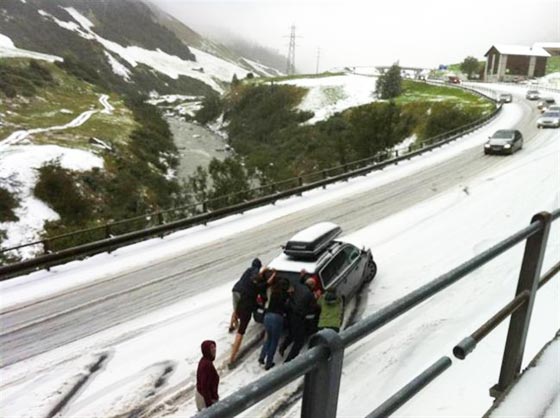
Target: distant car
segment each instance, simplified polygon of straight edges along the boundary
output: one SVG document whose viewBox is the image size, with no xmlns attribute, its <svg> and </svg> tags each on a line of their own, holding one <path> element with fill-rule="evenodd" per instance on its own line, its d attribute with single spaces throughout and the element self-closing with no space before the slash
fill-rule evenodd
<svg viewBox="0 0 560 418">
<path fill-rule="evenodd" d="M 520 131 L 516 130 L 499 130 L 494 133 L 484 145 L 484 154 L 512 154 L 516 151 L 522 149 L 523 145 L 523 137 Z"/>
<path fill-rule="evenodd" d="M 498 100 L 499 102 L 504 103 L 511 103 L 513 99 L 511 94 L 507 93 L 503 93 L 499 95 Z"/>
<path fill-rule="evenodd" d="M 538 100 L 540 96 L 540 92 L 537 90 L 528 90 L 526 94 L 526 99 L 531 100 Z"/>
<path fill-rule="evenodd" d="M 330 222 L 322 222 L 309 227 L 297 233 L 287 242 L 282 253 L 270 263 L 268 267 L 276 270 L 277 277 L 287 279 L 295 286 L 300 285 L 300 273 L 303 269 L 316 280 L 322 290 L 332 289 L 347 303 L 363 284 L 372 281 L 377 272 L 377 266 L 369 248 L 359 248 L 355 245 L 344 240 L 334 240 L 342 231 L 338 225 Z"/>
<path fill-rule="evenodd" d="M 552 111 L 550 110 L 545 112 L 537 121 L 537 128 L 543 128 L 547 127 L 556 128 L 560 128 L 560 108 L 556 111 Z M 554 106 L 557 107 L 559 106 Z"/>
<path fill-rule="evenodd" d="M 538 102 L 537 107 L 540 111 L 541 109 L 541 113 L 544 113 L 550 106 L 555 104 L 556 102 L 554 98 L 550 97 L 544 97 Z"/>
<path fill-rule="evenodd" d="M 547 112 L 560 112 L 560 105 L 555 105 L 557 104 L 553 105 L 552 105 L 548 107 Z"/>
<path fill-rule="evenodd" d="M 453 84 L 461 84 L 461 80 L 456 76 L 448 76 L 448 78 L 447 82 Z"/>
</svg>

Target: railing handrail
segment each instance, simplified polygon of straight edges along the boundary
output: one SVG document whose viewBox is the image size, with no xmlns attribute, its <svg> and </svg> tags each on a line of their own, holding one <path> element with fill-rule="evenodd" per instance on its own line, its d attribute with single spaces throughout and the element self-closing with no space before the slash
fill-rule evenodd
<svg viewBox="0 0 560 418">
<path fill-rule="evenodd" d="M 560 208 L 550 213 L 543 213 L 535 216 L 530 224 L 474 257 L 416 290 L 406 295 L 338 334 L 331 330 L 320 331 L 312 337 L 324 340 L 323 348 L 330 356 L 341 355 L 347 347 L 370 335 L 375 331 L 446 288 L 523 241 L 527 241 L 537 234 L 543 233 L 546 241 L 550 224 L 560 217 Z M 312 345 L 312 348 L 291 362 L 283 365 L 272 372 L 245 386 L 226 398 L 197 414 L 196 418 L 221 418 L 232 417 L 254 405 L 266 397 L 305 374 L 306 378 L 306 385 L 311 384 L 320 385 L 320 381 L 307 381 L 309 373 L 313 373 L 325 360 L 316 349 L 322 345 Z M 380 417 L 380 411 L 393 410 L 418 392 L 428 383 L 448 368 L 452 362 L 444 356 L 370 415 Z M 302 416 L 311 417 L 334 416 L 332 410 L 325 415 L 323 411 L 302 408 Z M 522 289 L 514 303 L 510 302 L 511 307 L 518 309 L 521 301 L 525 302 L 529 297 L 526 290 Z M 559 270 L 558 264 L 543 276 L 541 283 L 550 280 L 550 276 Z M 536 272 L 540 274 L 540 262 Z M 544 253 L 541 248 L 541 260 Z M 540 244 L 546 246 L 546 242 Z M 539 288 L 542 284 L 534 287 Z"/>
</svg>

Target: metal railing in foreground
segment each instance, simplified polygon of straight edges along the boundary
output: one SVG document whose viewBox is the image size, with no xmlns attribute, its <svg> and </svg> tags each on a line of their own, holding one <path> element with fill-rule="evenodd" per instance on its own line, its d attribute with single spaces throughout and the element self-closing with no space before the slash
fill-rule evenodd
<svg viewBox="0 0 560 418">
<path fill-rule="evenodd" d="M 529 226 L 519 231 L 478 255 L 338 334 L 331 330 L 323 330 L 311 337 L 309 350 L 290 362 L 275 369 L 256 381 L 247 385 L 231 395 L 197 414 L 198 418 L 218 418 L 234 417 L 301 376 L 305 376 L 301 412 L 301 416 L 307 418 L 336 418 L 344 350 L 392 321 L 523 241 L 526 242 L 517 288 L 516 297 L 478 330 L 458 344 L 453 351 L 457 358 L 463 358 L 476 347 L 476 343 L 486 336 L 507 316 L 512 315 L 504 351 L 499 381 L 491 390 L 492 397 L 499 395 L 512 383 L 520 371 L 531 314 L 537 290 L 550 280 L 560 269 L 559 262 L 540 278 L 542 264 L 552 222 L 560 217 L 560 208 L 552 213 L 542 212 L 533 217 Z M 451 366 L 451 358 L 444 356 L 378 407 L 367 417 L 383 417 L 395 411 L 434 379 Z"/>
</svg>

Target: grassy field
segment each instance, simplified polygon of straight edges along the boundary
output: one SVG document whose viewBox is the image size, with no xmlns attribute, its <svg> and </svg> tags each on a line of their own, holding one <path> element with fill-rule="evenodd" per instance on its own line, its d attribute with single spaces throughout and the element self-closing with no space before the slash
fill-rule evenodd
<svg viewBox="0 0 560 418">
<path fill-rule="evenodd" d="M 453 101 L 460 105 L 464 105 L 470 107 L 481 107 L 490 111 L 494 108 L 494 104 L 479 96 L 465 91 L 461 89 L 447 86 L 437 86 L 421 82 L 409 80 L 403 80 L 403 94 L 396 99 L 396 104 L 404 104 L 421 101 L 437 102 L 444 101 Z"/>
<path fill-rule="evenodd" d="M 29 97 L 18 96 L 14 98 L 0 98 L 0 112 L 3 116 L 0 128 L 0 140 L 4 139 L 15 131 L 37 128 L 44 128 L 67 124 L 82 113 L 88 110 L 102 110 L 103 106 L 99 103 L 100 91 L 94 86 L 69 75 L 53 64 L 44 64 L 54 77 L 55 83 L 39 90 L 36 95 Z M 111 116 L 97 112 L 82 126 L 61 131 L 55 131 L 37 134 L 30 138 L 34 143 L 45 144 L 56 144 L 80 148 L 85 147 L 89 138 L 93 136 L 112 141 L 125 141 L 135 125 L 131 113 L 126 107 L 118 95 L 110 95 L 109 102 L 116 108 Z M 24 64 L 26 60 L 14 59 L 6 59 L 1 61 L 15 66 Z"/>
</svg>

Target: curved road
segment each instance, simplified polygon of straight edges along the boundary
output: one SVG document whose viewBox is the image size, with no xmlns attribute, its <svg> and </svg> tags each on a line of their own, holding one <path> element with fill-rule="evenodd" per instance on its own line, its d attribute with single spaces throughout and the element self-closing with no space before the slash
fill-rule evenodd
<svg viewBox="0 0 560 418">
<path fill-rule="evenodd" d="M 338 223 L 347 234 L 459 185 L 487 170 L 507 163 L 507 159 L 484 156 L 481 147 L 475 146 L 452 158 L 410 175 L 371 190 L 315 206 L 280 218 L 239 234 L 189 250 L 179 257 L 154 264 L 148 267 L 117 276 L 0 313 L 0 368 L 77 340 L 171 304 L 208 289 L 208 281 L 210 277 L 214 287 L 236 279 L 253 256 L 259 256 L 266 262 L 278 254 L 278 249 L 294 232 L 320 220 L 329 220 Z M 524 134 L 527 143 L 538 133 L 534 123 L 538 113 L 531 103 L 518 99 L 513 106 L 522 106 L 523 115 L 517 126 Z M 486 133 L 489 128 L 482 128 L 479 134 Z M 493 122 L 491 126 L 499 126 L 499 122 Z"/>
</svg>

